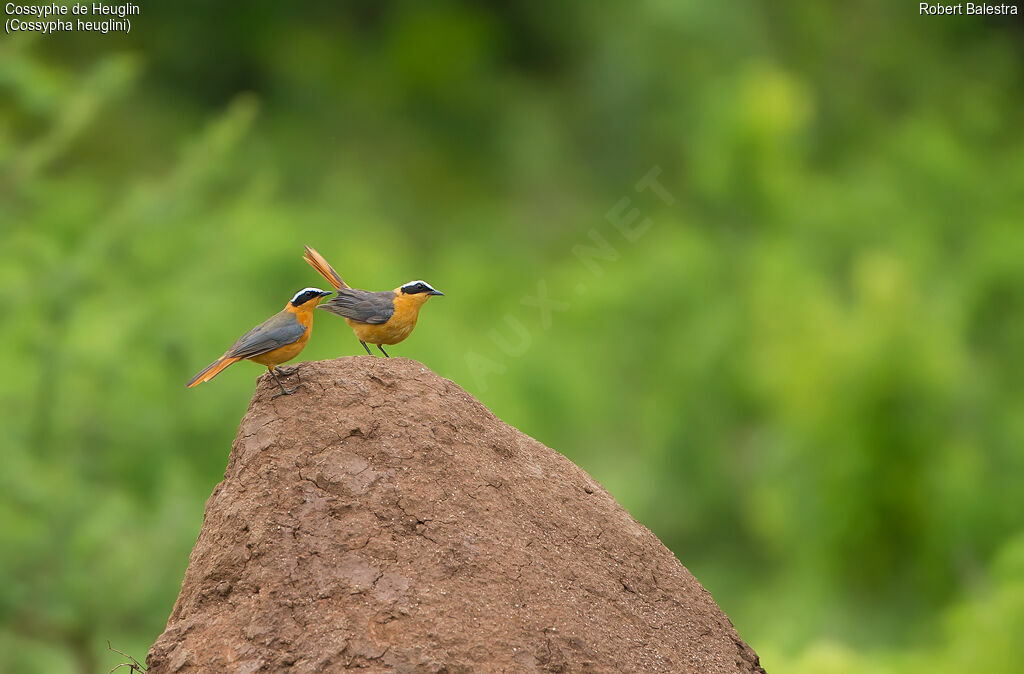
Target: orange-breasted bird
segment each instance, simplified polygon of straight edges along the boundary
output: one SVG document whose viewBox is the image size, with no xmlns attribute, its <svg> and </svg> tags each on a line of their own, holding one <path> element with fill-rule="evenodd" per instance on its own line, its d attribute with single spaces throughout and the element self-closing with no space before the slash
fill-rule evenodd
<svg viewBox="0 0 1024 674">
<path fill-rule="evenodd" d="M 372 355 L 367 343 L 375 344 L 385 356 L 389 357 L 383 346 L 396 344 L 406 339 L 415 327 L 421 307 L 432 296 L 444 294 L 422 280 L 412 281 L 390 291 L 374 292 L 352 288 L 348 285 L 316 250 L 306 245 L 304 259 L 326 279 L 330 282 L 337 292 L 337 296 L 323 304 L 320 308 L 345 318 L 368 354 Z"/>
<path fill-rule="evenodd" d="M 210 380 L 234 362 L 245 359 L 267 366 L 269 371 L 280 386 L 282 392 L 274 396 L 293 394 L 298 389 L 286 389 L 274 371 L 277 366 L 294 358 L 303 350 L 311 335 L 314 310 L 321 300 L 332 293 L 318 288 L 309 287 L 297 292 L 284 309 L 245 334 L 218 359 L 205 368 L 187 383 L 189 388 Z"/>
</svg>

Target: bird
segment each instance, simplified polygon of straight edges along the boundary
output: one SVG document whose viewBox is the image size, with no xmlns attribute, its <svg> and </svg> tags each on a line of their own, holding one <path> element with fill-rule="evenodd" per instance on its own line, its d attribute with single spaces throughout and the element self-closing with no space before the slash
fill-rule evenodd
<svg viewBox="0 0 1024 674">
<path fill-rule="evenodd" d="M 266 366 L 282 390 L 272 398 L 294 393 L 298 388 L 286 389 L 275 371 L 277 366 L 294 358 L 303 350 L 311 335 L 314 309 L 323 299 L 333 293 L 313 287 L 307 287 L 297 292 L 282 310 L 248 332 L 239 339 L 219 358 L 194 376 L 187 384 L 188 389 L 210 380 L 230 365 L 244 358 Z"/>
<path fill-rule="evenodd" d="M 319 308 L 345 318 L 369 356 L 373 355 L 367 344 L 375 344 L 385 357 L 390 357 L 382 346 L 397 344 L 409 336 L 416 325 L 421 307 L 430 297 L 445 295 L 423 280 L 410 281 L 390 291 L 375 292 L 351 288 L 315 249 L 306 245 L 304 259 L 335 288 L 337 295 Z"/>
</svg>

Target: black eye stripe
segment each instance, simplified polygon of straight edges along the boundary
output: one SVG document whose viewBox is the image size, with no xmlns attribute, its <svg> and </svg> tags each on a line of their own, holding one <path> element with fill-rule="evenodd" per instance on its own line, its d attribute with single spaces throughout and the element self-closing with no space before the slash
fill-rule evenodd
<svg viewBox="0 0 1024 674">
<path fill-rule="evenodd" d="M 310 290 L 312 291 L 307 291 L 298 296 L 292 303 L 296 306 L 300 306 L 315 297 L 319 297 L 320 293 L 318 291 L 314 291 Z"/>
<path fill-rule="evenodd" d="M 430 292 L 431 288 L 422 283 L 417 283 L 401 287 L 402 292 L 406 294 L 415 294 L 427 292 Z"/>
</svg>

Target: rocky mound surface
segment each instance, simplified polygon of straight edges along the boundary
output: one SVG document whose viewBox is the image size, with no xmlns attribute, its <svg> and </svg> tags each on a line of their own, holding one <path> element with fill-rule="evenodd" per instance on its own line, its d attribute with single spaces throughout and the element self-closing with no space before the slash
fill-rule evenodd
<svg viewBox="0 0 1024 674">
<path fill-rule="evenodd" d="M 240 427 L 224 477 L 207 502 L 203 525 L 167 627 L 148 653 L 149 674 L 180 672 L 336 671 L 351 668 L 403 672 L 582 671 L 605 672 L 762 672 L 757 658 L 707 592 L 651 532 L 637 522 L 593 479 L 564 457 L 499 420 L 471 395 L 412 360 L 351 357 L 302 364 L 288 385 L 303 384 L 297 394 L 272 399 L 277 385 L 264 374 Z"/>
</svg>

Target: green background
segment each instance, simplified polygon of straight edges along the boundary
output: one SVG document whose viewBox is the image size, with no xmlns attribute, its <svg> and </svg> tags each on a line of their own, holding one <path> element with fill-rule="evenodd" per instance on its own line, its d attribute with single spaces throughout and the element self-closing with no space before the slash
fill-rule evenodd
<svg viewBox="0 0 1024 674">
<path fill-rule="evenodd" d="M 570 457 L 597 478 L 703 582 L 772 672 L 1016 672 L 1024 623 L 1024 135 L 1024 22 L 1015 17 L 921 17 L 916 2 L 821 3 L 661 0 L 646 2 L 253 2 L 243 3 L 146 2 L 129 33 L 0 36 L 0 408 L 0 672 L 103 672 L 121 659 L 106 651 L 106 640 L 141 659 L 166 622 L 199 529 L 205 500 L 222 475 L 229 447 L 261 368 L 244 362 L 192 391 L 183 382 L 304 286 L 323 283 L 301 259 L 302 245 L 315 245 L 354 286 L 384 290 L 421 277 L 447 293 L 426 305 L 415 335 L 390 353 L 418 360 L 471 391 L 503 419 Z M 305 361 L 362 352 L 345 323 L 321 313 Z M 643 235 L 626 237 L 609 219 L 633 209 Z M 560 305 L 548 314 L 529 304 L 539 287 Z M 635 187 L 653 169 L 670 197 Z"/>
</svg>

